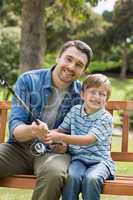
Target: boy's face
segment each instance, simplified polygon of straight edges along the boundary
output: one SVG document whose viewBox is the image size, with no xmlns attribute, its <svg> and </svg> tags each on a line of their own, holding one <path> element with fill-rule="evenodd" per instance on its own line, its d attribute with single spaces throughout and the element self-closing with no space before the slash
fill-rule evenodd
<svg viewBox="0 0 133 200">
<path fill-rule="evenodd" d="M 93 87 L 85 89 L 85 91 L 81 91 L 81 97 L 84 101 L 85 105 L 85 109 L 87 113 L 90 113 L 95 112 L 101 108 L 105 107 L 107 99 L 107 88 L 106 90 L 105 86 L 101 86 L 97 88 Z"/>
<path fill-rule="evenodd" d="M 56 72 L 58 76 L 59 79 L 64 83 L 69 85 L 70 84 L 75 80 L 79 78 L 84 71 L 87 63 L 88 61 L 87 55 L 76 48 L 77 47 L 71 46 L 73 47 L 68 47 L 57 59 Z"/>
</svg>

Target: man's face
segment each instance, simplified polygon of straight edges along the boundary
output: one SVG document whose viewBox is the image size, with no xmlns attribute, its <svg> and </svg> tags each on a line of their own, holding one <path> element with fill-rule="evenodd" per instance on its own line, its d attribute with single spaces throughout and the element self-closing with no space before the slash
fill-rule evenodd
<svg viewBox="0 0 133 200">
<path fill-rule="evenodd" d="M 70 84 L 75 80 L 79 78 L 84 71 L 85 69 L 85 67 L 88 61 L 87 55 L 84 53 L 83 53 L 75 47 L 73 47 L 75 46 L 67 48 L 56 60 L 57 62 L 56 70 L 59 80 L 66 84 Z"/>
</svg>

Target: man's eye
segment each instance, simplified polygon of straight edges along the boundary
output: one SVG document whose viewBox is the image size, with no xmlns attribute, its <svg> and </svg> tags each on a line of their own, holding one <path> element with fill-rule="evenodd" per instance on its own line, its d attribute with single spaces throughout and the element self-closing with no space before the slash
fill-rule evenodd
<svg viewBox="0 0 133 200">
<path fill-rule="evenodd" d="M 80 68 L 84 68 L 84 66 L 80 64 L 76 64 L 76 67 Z"/>
<path fill-rule="evenodd" d="M 72 59 L 68 57 L 65 59 L 69 62 L 73 61 L 72 60 Z"/>
</svg>

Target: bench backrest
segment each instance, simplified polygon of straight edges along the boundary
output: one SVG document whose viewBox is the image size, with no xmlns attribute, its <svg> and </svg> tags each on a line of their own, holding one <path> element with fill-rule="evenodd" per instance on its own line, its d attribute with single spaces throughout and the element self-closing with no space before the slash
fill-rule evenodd
<svg viewBox="0 0 133 200">
<path fill-rule="evenodd" d="M 5 138 L 6 129 L 7 119 L 8 110 L 10 109 L 11 105 L 11 103 L 6 101 L 0 101 L 0 143 L 4 142 Z"/>
<path fill-rule="evenodd" d="M 130 162 L 133 161 L 133 152 L 128 152 L 129 131 L 129 125 L 130 115 L 131 111 L 133 114 L 133 101 L 109 101 L 107 105 L 107 108 L 113 115 L 114 111 L 119 111 L 119 110 L 123 112 L 122 119 L 122 134 L 121 132 L 122 139 L 121 148 L 120 152 L 111 152 L 113 160 L 120 161 L 126 161 Z M 0 143 L 4 142 L 5 138 L 5 136 L 7 120 L 8 109 L 10 109 L 11 105 L 11 103 L 6 101 L 0 101 Z"/>
<path fill-rule="evenodd" d="M 118 111 L 122 112 L 121 123 L 122 121 L 121 137 L 122 137 L 121 142 L 121 148 L 120 152 L 112 152 L 112 154 L 113 160 L 120 161 L 122 161 L 133 162 L 133 152 L 129 152 L 128 149 L 128 143 L 130 138 L 129 135 L 130 122 L 131 116 L 131 112 L 133 115 L 133 101 L 112 101 L 108 102 L 107 108 L 113 115 L 114 111 Z M 133 133 L 132 136 L 133 138 Z"/>
</svg>

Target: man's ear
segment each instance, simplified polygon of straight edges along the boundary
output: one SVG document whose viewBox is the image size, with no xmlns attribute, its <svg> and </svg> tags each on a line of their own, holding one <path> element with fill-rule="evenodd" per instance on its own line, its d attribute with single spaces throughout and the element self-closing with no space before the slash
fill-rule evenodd
<svg viewBox="0 0 133 200">
<path fill-rule="evenodd" d="M 56 63 L 58 63 L 59 57 L 56 57 Z"/>
<path fill-rule="evenodd" d="M 58 63 L 60 58 L 60 57 L 59 53 L 56 58 L 56 63 Z"/>
<path fill-rule="evenodd" d="M 80 96 L 83 101 L 84 99 L 84 91 L 82 89 L 80 92 Z"/>
</svg>

